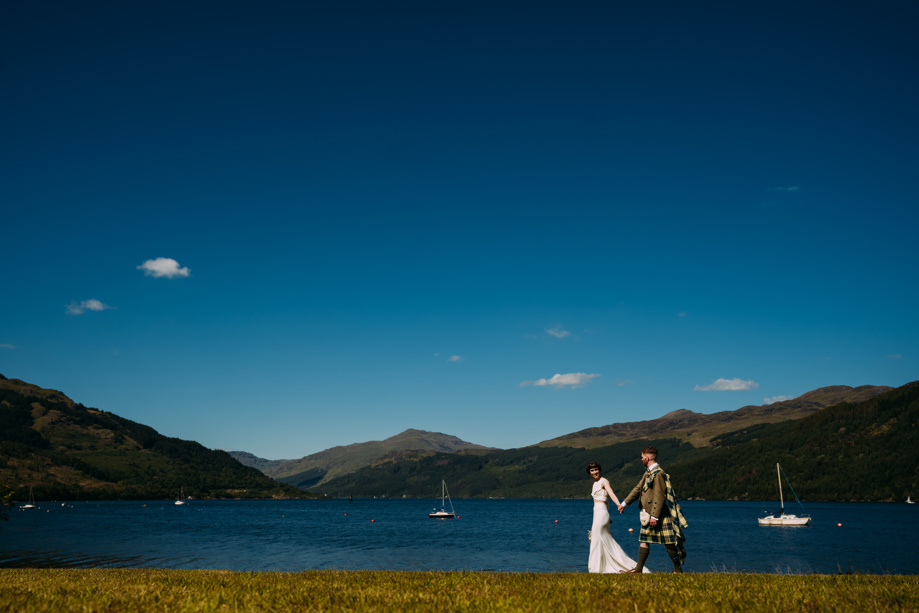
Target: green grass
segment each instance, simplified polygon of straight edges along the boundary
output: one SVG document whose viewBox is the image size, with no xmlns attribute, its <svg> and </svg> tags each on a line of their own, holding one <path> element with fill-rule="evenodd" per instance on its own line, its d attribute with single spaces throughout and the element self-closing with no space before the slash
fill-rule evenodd
<svg viewBox="0 0 919 613">
<path fill-rule="evenodd" d="M 99 569 L 0 569 L 0 612 L 84 611 L 162 611 L 185 612 L 214 611 L 474 611 L 527 611 L 559 613 L 567 611 L 603 611 L 651 613 L 661 611 L 849 611 L 868 612 L 919 611 L 919 577 L 866 575 L 780 575 L 715 573 L 672 575 L 591 575 L 583 573 L 495 573 L 352 571 L 261 572 L 257 573 L 196 570 Z"/>
</svg>

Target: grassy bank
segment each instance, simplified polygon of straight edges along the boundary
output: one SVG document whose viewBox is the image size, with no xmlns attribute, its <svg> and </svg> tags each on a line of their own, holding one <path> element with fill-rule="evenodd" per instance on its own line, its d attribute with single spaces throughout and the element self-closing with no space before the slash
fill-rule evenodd
<svg viewBox="0 0 919 613">
<path fill-rule="evenodd" d="M 557 613 L 564 611 L 641 611 L 857 611 L 861 612 L 919 611 L 919 576 L 840 575 L 686 574 L 681 576 L 669 574 L 639 576 L 571 574 L 347 571 L 310 571 L 297 573 L 124 569 L 0 569 L 0 611 L 126 611 L 165 611 L 186 612 L 209 611 L 543 611 Z"/>
</svg>

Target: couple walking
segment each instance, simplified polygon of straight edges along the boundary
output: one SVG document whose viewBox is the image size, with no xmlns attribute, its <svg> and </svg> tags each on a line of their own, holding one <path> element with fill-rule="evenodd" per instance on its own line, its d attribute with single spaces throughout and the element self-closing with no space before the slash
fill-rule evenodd
<svg viewBox="0 0 919 613">
<path fill-rule="evenodd" d="M 682 564 L 686 556 L 683 544 L 685 539 L 683 528 L 688 526 L 672 488 L 669 477 L 657 462 L 657 450 L 653 447 L 645 447 L 641 453 L 642 462 L 647 470 L 639 482 L 625 499 L 620 502 L 613 492 L 608 480 L 600 476 L 601 466 L 595 462 L 588 463 L 587 470 L 594 481 L 591 493 L 594 504 L 588 571 L 592 573 L 635 573 L 650 572 L 644 565 L 650 552 L 650 543 L 659 543 L 664 545 L 677 573 L 682 573 Z M 639 537 L 640 544 L 637 564 L 629 557 L 610 534 L 610 517 L 608 505 L 611 498 L 621 513 L 633 501 L 638 500 L 642 518 L 642 526 Z"/>
</svg>

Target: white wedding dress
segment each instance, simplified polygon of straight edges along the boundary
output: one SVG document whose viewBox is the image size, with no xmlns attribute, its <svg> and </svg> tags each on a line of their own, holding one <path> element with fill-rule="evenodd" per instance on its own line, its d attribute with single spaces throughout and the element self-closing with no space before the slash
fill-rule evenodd
<svg viewBox="0 0 919 613">
<path fill-rule="evenodd" d="M 599 481 L 594 483 L 591 495 L 594 501 L 593 508 L 593 522 L 591 531 L 590 548 L 588 567 L 588 573 L 617 573 L 624 570 L 630 570 L 636 567 L 637 563 L 629 557 L 612 536 L 610 530 L 610 516 L 607 502 L 608 494 Z M 650 573 L 649 569 L 645 567 L 642 572 Z"/>
</svg>

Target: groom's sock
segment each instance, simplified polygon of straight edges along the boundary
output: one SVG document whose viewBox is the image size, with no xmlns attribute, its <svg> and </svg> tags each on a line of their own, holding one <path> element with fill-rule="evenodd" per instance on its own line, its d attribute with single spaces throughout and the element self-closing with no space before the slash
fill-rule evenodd
<svg viewBox="0 0 919 613">
<path fill-rule="evenodd" d="M 648 557 L 650 551 L 650 547 L 639 547 L 638 561 L 635 570 L 639 572 L 642 572 L 645 563 Z"/>
<path fill-rule="evenodd" d="M 674 566 L 674 572 L 683 573 L 681 562 L 681 557 L 678 548 L 674 545 L 665 545 L 668 554 Z"/>
</svg>

